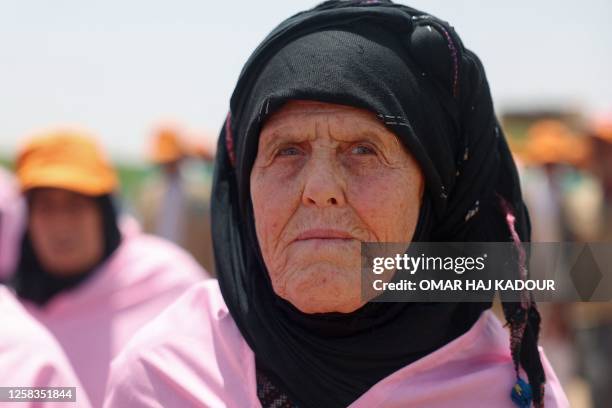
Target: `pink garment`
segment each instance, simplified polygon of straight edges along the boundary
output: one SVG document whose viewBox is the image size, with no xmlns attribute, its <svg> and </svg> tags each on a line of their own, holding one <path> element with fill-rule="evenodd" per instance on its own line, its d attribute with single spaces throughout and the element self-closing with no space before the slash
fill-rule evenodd
<svg viewBox="0 0 612 408">
<path fill-rule="evenodd" d="M 5 287 L 0 285 L 0 387 L 76 387 L 76 402 L 55 403 L 47 402 L 30 403 L 22 402 L 0 402 L 0 407 L 30 408 L 39 407 L 57 407 L 86 408 L 91 407 L 87 397 L 61 348 L 49 333 L 25 311 L 10 291 Z"/>
<path fill-rule="evenodd" d="M 23 233 L 25 222 L 25 204 L 23 199 L 20 195 L 18 186 L 15 180 L 11 174 L 0 167 L 0 280 L 6 279 L 15 270 L 21 237 Z"/>
<path fill-rule="evenodd" d="M 194 287 L 135 336 L 127 347 L 112 363 L 104 408 L 125 407 L 261 407 L 256 392 L 256 384 L 254 354 L 242 337 L 224 303 L 216 281 L 210 280 Z M 509 350 L 508 334 L 491 311 L 486 311 L 468 332 L 440 349 L 390 375 L 375 385 L 349 407 L 354 408 L 387 407 L 516 407 L 510 398 L 511 389 L 516 380 Z M 570 406 L 552 369 L 542 352 L 547 378 L 545 407 L 549 408 Z"/>
<path fill-rule="evenodd" d="M 131 214 L 124 213 L 119 216 L 119 228 L 123 237 L 130 237 L 138 235 L 143 232 L 140 224 Z"/>
<path fill-rule="evenodd" d="M 123 233 L 123 241 L 114 253 L 91 278 L 74 289 L 56 295 L 42 308 L 24 301 L 28 309 L 57 339 L 65 351 L 95 408 L 102 405 L 110 363 L 134 333 L 176 299 L 189 287 L 205 278 L 207 273 L 182 249 L 164 240 L 132 231 L 131 235 Z"/>
</svg>

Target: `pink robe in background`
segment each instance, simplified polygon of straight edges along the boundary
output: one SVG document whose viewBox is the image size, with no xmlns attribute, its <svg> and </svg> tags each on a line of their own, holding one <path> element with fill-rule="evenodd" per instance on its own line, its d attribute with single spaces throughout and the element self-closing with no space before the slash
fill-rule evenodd
<svg viewBox="0 0 612 408">
<path fill-rule="evenodd" d="M 129 407 L 183 408 L 192 407 L 261 407 L 257 397 L 254 354 L 242 337 L 224 303 L 216 281 L 210 280 L 194 287 L 135 336 L 122 353 L 113 361 L 104 408 Z M 515 374 L 509 350 L 508 334 L 491 311 L 486 311 L 468 332 L 436 351 L 390 375 L 379 382 L 352 404 L 350 408 L 393 407 L 477 407 L 516 408 L 510 397 L 511 389 L 515 383 Z M 545 404 L 546 408 L 567 407 L 568 402 L 545 356 L 541 354 L 547 377 Z"/>
<path fill-rule="evenodd" d="M 25 311 L 11 292 L 5 287 L 0 285 L 0 387 L 76 387 L 76 402 L 37 402 L 0 402 L 0 407 L 31 408 L 38 407 L 53 408 L 89 408 L 90 404 L 86 395 L 61 348 L 49 333 Z"/>
<path fill-rule="evenodd" d="M 19 192 L 19 188 L 13 176 L 7 171 L 0 167 L 0 281 L 7 279 L 14 270 L 16 265 L 20 242 L 22 237 L 25 223 L 25 203 Z"/>
<path fill-rule="evenodd" d="M 122 220 L 123 241 L 106 262 L 87 280 L 74 289 L 56 295 L 42 308 L 29 302 L 23 302 L 32 315 L 44 325 L 56 338 L 65 351 L 93 406 L 99 408 L 102 404 L 110 363 L 134 333 L 176 299 L 189 287 L 207 277 L 206 273 L 186 252 L 175 245 L 159 238 L 139 233 L 133 225 L 125 227 L 126 220 Z"/>
</svg>

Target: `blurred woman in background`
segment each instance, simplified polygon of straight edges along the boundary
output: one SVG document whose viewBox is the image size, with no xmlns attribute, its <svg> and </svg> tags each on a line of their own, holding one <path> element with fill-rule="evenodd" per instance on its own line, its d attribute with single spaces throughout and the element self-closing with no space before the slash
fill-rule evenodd
<svg viewBox="0 0 612 408">
<path fill-rule="evenodd" d="M 14 392 L 23 387 L 76 387 L 76 399 L 79 407 L 90 407 L 87 397 L 63 351 L 56 341 L 41 324 L 31 317 L 8 288 L 0 284 L 0 387 L 15 387 Z M 16 257 L 16 242 L 18 238 L 16 234 L 21 220 L 21 203 L 16 182 L 9 172 L 0 167 L 0 277 L 4 278 L 13 265 Z M 11 397 L 7 392 L 2 392 L 2 406 L 32 407 L 59 406 L 56 402 L 45 403 L 38 401 L 9 403 L 5 398 Z"/>
<path fill-rule="evenodd" d="M 23 232 L 24 216 L 25 210 L 24 201 L 20 196 L 18 186 L 16 181 L 12 174 L 0 167 L 0 282 L 6 282 L 11 273 L 14 271 L 18 255 L 19 240 Z"/>
<path fill-rule="evenodd" d="M 51 331 L 64 349 L 94 406 L 101 406 L 110 361 L 120 350 L 133 333 L 175 299 L 187 288 L 205 277 L 206 273 L 188 254 L 174 245 L 161 239 L 141 234 L 132 227 L 122 230 L 112 198 L 117 188 L 116 174 L 92 138 L 84 131 L 58 127 L 34 138 L 22 150 L 17 160 L 16 171 L 21 190 L 27 201 L 27 226 L 22 240 L 20 258 L 11 282 L 17 294 L 32 314 Z"/>
<path fill-rule="evenodd" d="M 177 244 L 189 252 L 210 274 L 214 276 L 214 262 L 210 223 L 210 207 L 211 173 L 203 165 L 212 161 L 212 155 L 210 151 L 196 149 L 195 143 L 188 138 L 185 130 L 176 124 L 166 123 L 157 126 L 152 134 L 149 158 L 157 171 L 143 184 L 138 197 L 138 212 L 141 217 L 144 231 L 159 236 Z"/>
</svg>

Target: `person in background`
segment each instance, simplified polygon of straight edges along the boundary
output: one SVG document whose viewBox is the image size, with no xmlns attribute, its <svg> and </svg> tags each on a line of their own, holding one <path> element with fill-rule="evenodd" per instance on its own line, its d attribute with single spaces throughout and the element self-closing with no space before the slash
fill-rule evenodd
<svg viewBox="0 0 612 408">
<path fill-rule="evenodd" d="M 542 119 L 531 125 L 527 131 L 527 139 L 522 154 L 525 166 L 521 174 L 524 196 L 531 215 L 532 242 L 561 242 L 565 240 L 573 240 L 584 234 L 579 231 L 589 228 L 593 229 L 594 221 L 585 214 L 568 213 L 574 205 L 584 206 L 585 203 L 575 204 L 568 199 L 570 189 L 585 188 L 592 185 L 587 178 L 581 177 L 588 182 L 576 185 L 570 181 L 581 176 L 580 167 L 588 160 L 589 148 L 583 137 L 560 120 Z M 576 198 L 588 197 L 589 193 L 573 194 Z M 572 219 L 577 217 L 578 223 Z"/>
<path fill-rule="evenodd" d="M 138 209 L 143 221 L 143 227 L 145 231 L 165 238 L 185 248 L 210 274 L 214 274 L 214 262 L 210 224 L 210 193 L 211 183 L 210 174 L 200 164 L 210 163 L 214 155 L 202 145 L 197 145 L 187 137 L 186 132 L 174 123 L 164 123 L 156 127 L 153 135 L 150 154 L 150 159 L 158 170 L 155 175 L 145 182 L 139 197 Z"/>
<path fill-rule="evenodd" d="M 526 203 L 529 209 L 532 228 L 532 242 L 543 243 L 560 243 L 588 240 L 597 225 L 596 215 L 598 206 L 599 188 L 597 179 L 584 170 L 591 151 L 588 142 L 579 128 L 572 126 L 566 121 L 555 119 L 540 119 L 532 124 L 527 130 L 527 139 L 521 155 L 526 165 L 522 172 L 523 191 Z M 547 355 L 567 393 L 571 406 L 590 406 L 590 394 L 589 385 L 578 370 L 581 360 L 576 347 L 576 340 L 572 327 L 574 323 L 572 316 L 575 308 L 574 304 L 553 302 L 541 304 L 540 310 L 543 322 L 540 342 L 547 351 Z M 563 291 L 573 290 L 573 288 L 561 285 L 556 290 Z M 561 258 L 566 264 L 570 260 Z"/>
<path fill-rule="evenodd" d="M 88 399 L 63 351 L 56 341 L 43 326 L 30 316 L 7 287 L 0 284 L 0 387 L 76 387 L 76 406 L 86 408 L 90 406 Z M 15 257 L 15 234 L 21 207 L 16 182 L 8 171 L 0 168 L 0 263 L 3 275 L 11 266 Z M 25 408 L 44 407 L 75 407 L 74 403 L 13 402 L 0 402 L 1 407 L 21 407 Z"/>
<path fill-rule="evenodd" d="M 592 119 L 588 134 L 592 149 L 591 171 L 600 181 L 602 193 L 602 202 L 600 218 L 598 225 L 599 227 L 595 239 L 602 241 L 612 242 L 612 112 L 606 114 L 602 114 Z"/>
<path fill-rule="evenodd" d="M 580 370 L 591 388 L 593 407 L 609 407 L 612 400 L 612 387 L 610 386 L 612 377 L 612 302 L 586 302 L 584 303 L 575 303 L 572 308 L 572 321 L 579 353 L 582 357 Z M 591 151 L 590 170 L 594 176 L 598 178 L 600 191 L 598 198 L 599 204 L 595 212 L 583 207 L 581 210 L 595 215 L 597 219 L 595 231 L 587 237 L 587 241 L 611 244 L 612 240 L 612 112 L 592 119 L 587 129 L 588 140 L 591 144 Z"/>
<path fill-rule="evenodd" d="M 15 267 L 18 253 L 18 242 L 23 230 L 25 207 L 24 201 L 20 196 L 16 180 L 10 172 L 0 167 L 0 282 L 5 282 Z"/>
<path fill-rule="evenodd" d="M 18 402 L 10 403 L 5 399 L 0 400 L 0 406 L 17 408 L 72 407 L 86 408 L 91 406 L 86 393 L 83 389 L 61 347 L 49 332 L 27 312 L 7 287 L 0 285 L 0 387 L 13 387 L 17 388 L 28 387 L 76 387 L 76 402 L 42 402 L 32 401 L 28 403 Z"/>
<path fill-rule="evenodd" d="M 92 137 L 83 130 L 71 128 L 56 128 L 33 137 L 19 153 L 16 164 L 16 174 L 27 205 L 27 224 L 21 243 L 21 253 L 11 283 L 27 310 L 53 334 L 65 351 L 94 407 L 101 406 L 110 361 L 137 330 L 183 293 L 186 289 L 206 276 L 206 272 L 185 251 L 162 239 L 139 233 L 133 226 L 122 231 L 113 199 L 118 183 L 115 172 Z"/>
</svg>

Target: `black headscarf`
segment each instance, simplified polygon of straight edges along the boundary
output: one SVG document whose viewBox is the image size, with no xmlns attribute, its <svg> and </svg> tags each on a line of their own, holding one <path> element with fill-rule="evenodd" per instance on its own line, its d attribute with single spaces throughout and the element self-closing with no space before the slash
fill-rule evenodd
<svg viewBox="0 0 612 408">
<path fill-rule="evenodd" d="M 427 14 L 385 1 L 330 1 L 283 21 L 257 48 L 242 71 L 231 100 L 230 113 L 220 134 L 213 186 L 212 221 L 216 267 L 223 297 L 242 335 L 256 354 L 257 366 L 301 407 L 337 407 L 349 405 L 377 382 L 406 365 L 434 351 L 468 330 L 490 303 L 370 303 L 352 313 L 305 314 L 274 294 L 256 237 L 249 185 L 250 174 L 257 152 L 259 132 L 265 119 L 289 100 L 311 100 L 348 105 L 375 112 L 418 161 L 425 176 L 426 191 L 421 207 L 414 240 L 452 242 L 529 241 L 530 231 L 528 216 L 521 195 L 516 168 L 495 116 L 484 70 L 476 55 L 465 48 L 451 26 Z M 531 302 L 503 304 L 512 332 L 512 353 L 518 374 L 519 363 L 527 371 L 537 405 L 542 399 L 544 376 L 537 349 L 539 316 Z"/>
<path fill-rule="evenodd" d="M 104 243 L 104 251 L 102 257 L 92 266 L 84 270 L 65 277 L 54 274 L 46 270 L 40 262 L 33 247 L 31 238 L 27 229 L 22 238 L 20 256 L 16 271 L 12 277 L 10 283 L 20 298 L 29 300 L 39 305 L 43 305 L 60 292 L 72 289 L 91 277 L 100 265 L 109 258 L 121 242 L 121 236 L 117 222 L 117 213 L 110 195 L 103 195 L 93 198 L 102 216 Z"/>
</svg>

